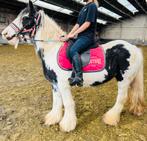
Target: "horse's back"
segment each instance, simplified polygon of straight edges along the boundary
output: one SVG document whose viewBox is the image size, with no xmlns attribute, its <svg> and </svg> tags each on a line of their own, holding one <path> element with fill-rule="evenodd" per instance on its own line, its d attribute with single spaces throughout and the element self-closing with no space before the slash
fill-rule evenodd
<svg viewBox="0 0 147 141">
<path fill-rule="evenodd" d="M 141 49 L 134 45 L 124 40 L 115 40 L 111 41 L 107 43 L 101 45 L 103 48 L 105 52 L 109 49 L 111 49 L 115 47 L 116 48 L 122 47 L 123 48 L 129 51 L 129 52 L 135 54 L 133 53 L 137 54 L 140 53 L 138 54 L 142 54 L 142 53 Z"/>
</svg>

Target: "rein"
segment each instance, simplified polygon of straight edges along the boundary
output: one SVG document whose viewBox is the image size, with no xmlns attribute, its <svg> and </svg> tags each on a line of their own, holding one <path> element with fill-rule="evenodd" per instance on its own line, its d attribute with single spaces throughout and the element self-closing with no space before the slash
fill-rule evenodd
<svg viewBox="0 0 147 141">
<path fill-rule="evenodd" d="M 34 39 L 25 39 L 27 40 L 31 40 L 37 42 L 47 42 L 45 43 L 54 42 L 60 42 L 62 41 L 50 39 L 46 40 L 42 40 Z"/>
</svg>

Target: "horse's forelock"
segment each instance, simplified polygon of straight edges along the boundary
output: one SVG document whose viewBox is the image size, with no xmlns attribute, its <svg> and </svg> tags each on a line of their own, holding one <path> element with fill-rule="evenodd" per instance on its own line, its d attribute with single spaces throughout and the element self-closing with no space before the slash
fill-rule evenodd
<svg viewBox="0 0 147 141">
<path fill-rule="evenodd" d="M 24 15 L 29 13 L 29 9 L 27 8 L 26 8 L 22 10 L 17 17 L 21 17 L 24 16 Z"/>
</svg>

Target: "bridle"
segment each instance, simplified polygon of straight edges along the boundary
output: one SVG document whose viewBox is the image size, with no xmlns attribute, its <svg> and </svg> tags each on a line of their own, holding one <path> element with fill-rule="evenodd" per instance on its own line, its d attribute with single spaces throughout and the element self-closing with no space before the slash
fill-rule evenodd
<svg viewBox="0 0 147 141">
<path fill-rule="evenodd" d="M 48 43 L 53 42 L 60 42 L 62 41 L 52 39 L 44 40 L 34 39 L 36 32 L 40 25 L 41 21 L 41 14 L 39 13 L 37 13 L 35 17 L 34 15 L 35 24 L 31 27 L 32 28 L 26 29 L 26 26 L 24 26 L 20 29 L 16 24 L 12 22 L 10 25 L 10 27 L 17 33 L 12 36 L 7 38 L 7 40 L 10 40 L 14 38 L 14 37 L 18 37 L 20 39 L 24 39 L 24 41 L 30 40 L 34 42 L 32 43 L 39 42 L 44 42 Z M 25 38 L 25 35 L 28 34 L 30 38 L 28 39 L 29 38 Z M 63 37 L 64 37 L 64 35 L 60 36 Z"/>
<path fill-rule="evenodd" d="M 35 20 L 34 18 L 35 24 L 33 26 L 27 29 L 26 27 L 27 25 L 22 27 L 21 29 L 14 23 L 12 22 L 10 25 L 10 27 L 17 33 L 12 36 L 7 39 L 10 40 L 14 38 L 15 37 L 20 37 L 21 35 L 21 39 L 23 36 L 23 39 L 25 35 L 28 34 L 29 34 L 30 39 L 33 39 L 36 33 L 36 32 L 40 25 L 41 19 L 41 14 L 39 13 L 37 13 L 35 17 L 34 15 Z"/>
</svg>

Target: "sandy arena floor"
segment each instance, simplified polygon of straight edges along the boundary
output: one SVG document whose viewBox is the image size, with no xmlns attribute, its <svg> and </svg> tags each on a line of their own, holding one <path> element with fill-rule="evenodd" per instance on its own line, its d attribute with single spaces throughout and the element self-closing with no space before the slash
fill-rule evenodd
<svg viewBox="0 0 147 141">
<path fill-rule="evenodd" d="M 106 125 L 102 122 L 102 117 L 105 112 L 114 104 L 116 98 L 117 90 L 117 84 L 115 80 L 110 81 L 106 84 L 97 87 L 91 88 L 80 88 L 72 89 L 73 95 L 76 102 L 76 110 L 77 114 L 78 122 L 76 129 L 72 132 L 68 133 L 64 133 L 59 130 L 59 126 L 55 125 L 50 127 L 46 127 L 43 123 L 44 117 L 51 108 L 52 103 L 51 88 L 49 84 L 45 79 L 43 75 L 41 66 L 38 58 L 35 54 L 33 47 L 29 46 L 21 46 L 15 51 L 13 47 L 7 46 L 0 46 L 0 141 L 147 141 L 147 111 L 143 116 L 139 117 L 132 115 L 128 112 L 127 108 L 125 108 L 121 116 L 121 121 L 117 127 L 113 127 Z M 143 47 L 144 57 L 144 72 L 145 96 L 147 93 L 147 48 Z M 146 100 L 147 102 L 147 95 Z"/>
</svg>

